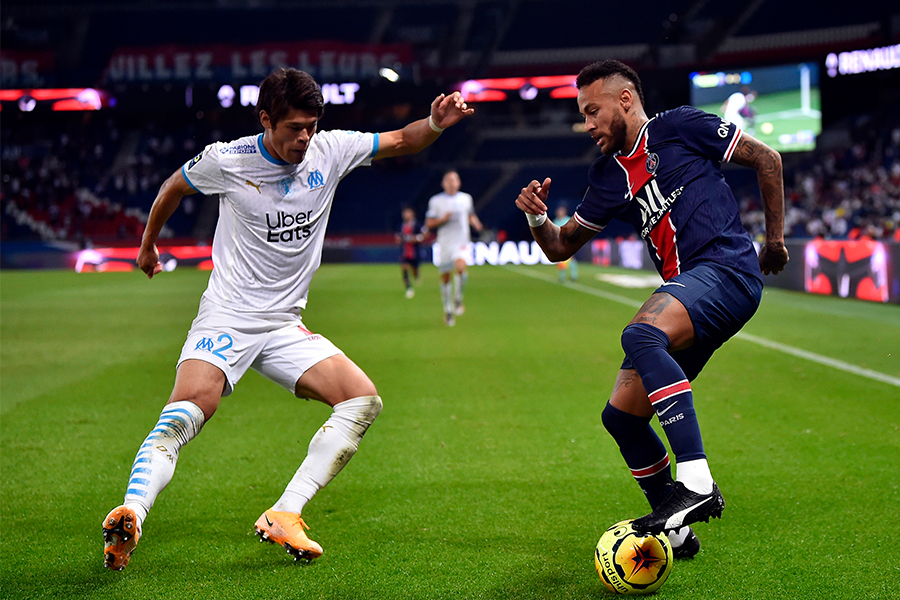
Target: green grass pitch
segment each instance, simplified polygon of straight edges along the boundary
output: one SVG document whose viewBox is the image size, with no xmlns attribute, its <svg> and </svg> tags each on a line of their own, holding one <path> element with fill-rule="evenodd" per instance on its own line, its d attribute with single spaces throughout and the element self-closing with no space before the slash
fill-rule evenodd
<svg viewBox="0 0 900 600">
<path fill-rule="evenodd" d="M 583 264 L 579 285 L 559 285 L 554 266 L 471 268 L 466 312 L 452 329 L 442 324 L 436 269 L 426 264 L 416 297 L 405 299 L 397 265 L 324 265 L 313 282 L 305 324 L 330 338 L 371 376 L 384 400 L 385 408 L 346 469 L 308 505 L 304 515 L 326 554 L 310 565 L 294 564 L 279 547 L 256 542 L 253 521 L 276 500 L 299 464 L 314 431 L 328 416 L 327 406 L 295 398 L 251 371 L 199 436 L 182 451 L 177 472 L 145 523 L 144 536 L 125 572 L 108 572 L 102 566 L 101 518 L 121 501 L 134 453 L 155 422 L 171 388 L 176 360 L 208 274 L 184 269 L 146 280 L 140 273 L 3 272 L 0 278 L 0 399 L 1 511 L 0 597 L 20 599 L 248 599 L 409 600 L 610 598 L 593 568 L 593 549 L 603 530 L 620 519 L 641 516 L 648 508 L 599 419 L 621 359 L 619 333 L 651 290 L 619 288 L 596 279 L 601 269 Z M 710 465 L 728 503 L 722 519 L 695 527 L 704 547 L 696 559 L 678 563 L 657 599 L 895 599 L 900 580 L 900 475 L 900 310 L 896 307 L 767 289 L 759 312 L 744 330 L 749 336 L 727 342 L 693 385 Z M 756 337 L 842 362 L 839 368 L 763 346 Z"/>
</svg>

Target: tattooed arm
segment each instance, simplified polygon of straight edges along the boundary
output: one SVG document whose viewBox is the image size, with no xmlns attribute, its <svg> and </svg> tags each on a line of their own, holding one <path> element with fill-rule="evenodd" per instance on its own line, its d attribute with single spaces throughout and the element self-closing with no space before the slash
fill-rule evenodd
<svg viewBox="0 0 900 600">
<path fill-rule="evenodd" d="M 561 227 L 556 226 L 549 219 L 539 227 L 531 229 L 534 238 L 551 261 L 560 262 L 570 258 L 595 235 L 595 231 L 580 226 L 573 218 Z"/>
<path fill-rule="evenodd" d="M 538 226 L 530 226 L 533 236 L 549 259 L 556 262 L 567 260 L 595 235 L 595 231 L 580 226 L 574 219 L 570 219 L 566 224 L 561 227 L 556 226 L 550 219 L 546 219 Z M 516 201 L 516 206 L 526 214 L 537 215 L 546 215 L 547 209 L 546 202 L 549 192 L 551 182 L 550 178 L 546 178 L 542 184 L 535 180 L 526 187 L 522 189 Z"/>
<path fill-rule="evenodd" d="M 784 225 L 785 207 L 782 162 L 780 154 L 765 144 L 743 132 L 741 138 L 731 158 L 731 162 L 755 169 L 757 175 L 764 207 L 766 227 L 766 242 L 759 255 L 759 261 L 764 274 L 776 274 L 782 270 L 789 259 L 787 250 L 784 246 Z"/>
</svg>

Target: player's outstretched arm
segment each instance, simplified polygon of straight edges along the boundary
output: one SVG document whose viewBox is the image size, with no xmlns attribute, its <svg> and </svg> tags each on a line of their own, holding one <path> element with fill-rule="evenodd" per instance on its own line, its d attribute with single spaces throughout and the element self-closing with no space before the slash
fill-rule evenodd
<svg viewBox="0 0 900 600">
<path fill-rule="evenodd" d="M 546 255 L 551 261 L 558 262 L 569 259 L 586 243 L 597 233 L 581 226 L 574 219 L 570 219 L 564 226 L 560 227 L 554 224 L 547 216 L 547 210 L 546 201 L 548 197 L 551 179 L 547 177 L 542 184 L 534 179 L 527 187 L 523 188 L 516 200 L 516 206 L 527 214 L 532 234 Z"/>
<path fill-rule="evenodd" d="M 477 232 L 481 233 L 484 229 L 483 223 L 480 220 L 476 214 L 472 213 L 469 217 L 469 222 L 470 226 L 474 228 Z"/>
<path fill-rule="evenodd" d="M 759 261 L 764 274 L 776 274 L 781 271 L 789 260 L 788 252 L 784 245 L 784 227 L 785 207 L 782 160 L 779 153 L 767 145 L 744 132 L 731 158 L 731 162 L 752 168 L 756 171 L 764 207 L 766 226 L 766 241 L 760 252 Z"/>
<path fill-rule="evenodd" d="M 181 199 L 185 196 L 196 193 L 195 189 L 190 186 L 179 168 L 163 183 L 151 208 L 146 227 L 143 234 L 140 251 L 136 262 L 140 269 L 146 273 L 149 278 L 162 271 L 162 266 L 159 262 L 159 253 L 155 243 L 165 223 L 179 206 Z"/>
<path fill-rule="evenodd" d="M 441 94 L 433 101 L 429 118 L 416 121 L 399 130 L 390 131 L 379 134 L 379 147 L 374 159 L 405 155 L 419 152 L 435 141 L 443 130 L 457 123 L 464 118 L 474 113 L 474 109 L 467 106 L 458 91 L 448 95 Z"/>
</svg>

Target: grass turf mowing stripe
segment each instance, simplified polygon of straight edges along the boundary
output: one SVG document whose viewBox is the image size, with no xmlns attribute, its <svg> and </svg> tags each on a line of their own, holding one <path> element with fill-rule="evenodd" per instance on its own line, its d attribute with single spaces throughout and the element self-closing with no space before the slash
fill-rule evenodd
<svg viewBox="0 0 900 600">
<path fill-rule="evenodd" d="M 836 359 L 743 332 L 739 332 L 735 338 L 747 341 L 787 354 L 862 377 L 900 387 L 900 378 L 895 377 Z M 567 283 L 566 287 L 626 305 L 638 308 L 644 303 L 630 298 L 607 292 L 578 283 Z M 530 270 L 510 268 L 514 272 L 545 281 L 558 285 L 558 277 Z"/>
</svg>

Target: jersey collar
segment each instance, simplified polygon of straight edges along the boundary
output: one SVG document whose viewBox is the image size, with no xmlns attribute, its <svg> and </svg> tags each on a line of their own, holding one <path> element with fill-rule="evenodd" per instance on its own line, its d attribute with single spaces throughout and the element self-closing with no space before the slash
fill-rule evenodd
<svg viewBox="0 0 900 600">
<path fill-rule="evenodd" d="M 263 133 L 259 133 L 257 142 L 260 150 L 261 155 L 268 161 L 274 164 L 281 166 L 285 166 L 289 165 L 289 163 L 280 159 L 273 157 L 266 149 L 263 142 Z"/>
<path fill-rule="evenodd" d="M 644 123 L 639 131 L 634 144 L 632 148 L 627 155 L 623 155 L 626 157 L 630 157 L 635 154 L 638 149 L 643 146 L 642 142 L 647 134 L 647 129 L 650 123 L 656 117 L 653 117 Z M 618 155 L 622 155 L 622 151 L 619 151 Z"/>
</svg>

